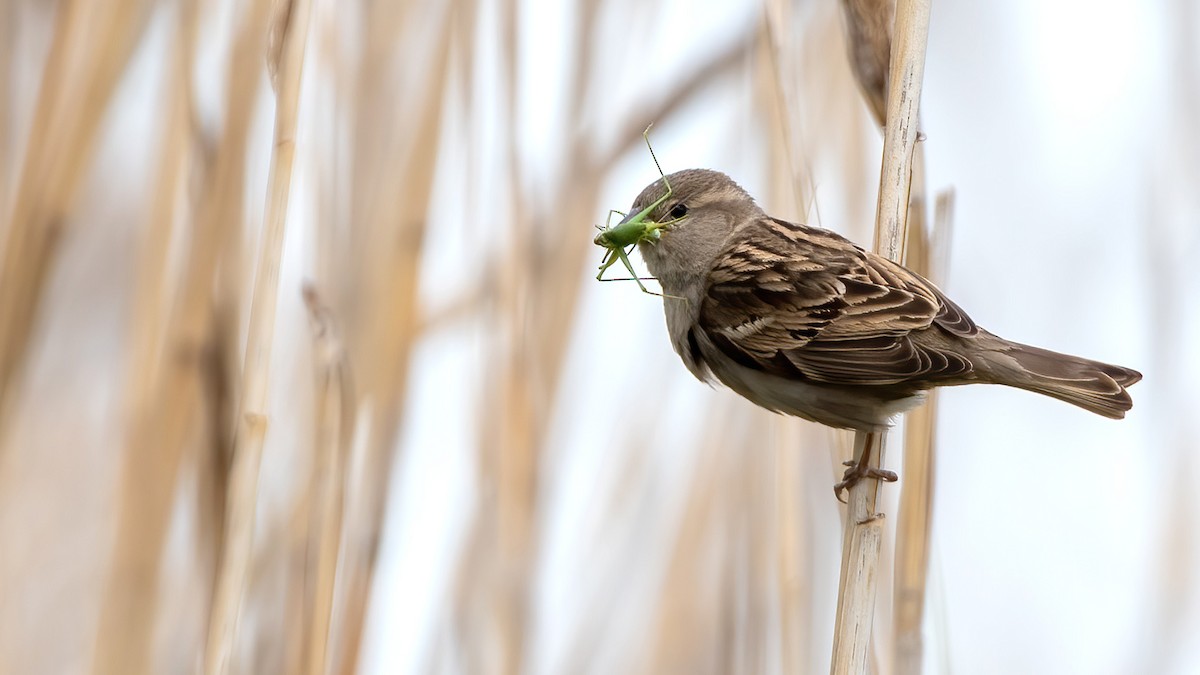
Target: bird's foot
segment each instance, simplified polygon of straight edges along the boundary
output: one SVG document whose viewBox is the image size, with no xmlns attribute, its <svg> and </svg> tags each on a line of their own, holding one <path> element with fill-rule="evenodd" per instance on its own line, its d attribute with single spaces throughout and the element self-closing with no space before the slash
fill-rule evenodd
<svg viewBox="0 0 1200 675">
<path fill-rule="evenodd" d="M 848 467 L 843 476 L 843 480 L 833 486 L 835 496 L 840 502 L 847 503 L 842 494 L 863 479 L 875 479 L 885 482 L 894 482 L 899 479 L 895 472 L 870 466 L 864 461 L 849 460 L 842 463 Z"/>
</svg>

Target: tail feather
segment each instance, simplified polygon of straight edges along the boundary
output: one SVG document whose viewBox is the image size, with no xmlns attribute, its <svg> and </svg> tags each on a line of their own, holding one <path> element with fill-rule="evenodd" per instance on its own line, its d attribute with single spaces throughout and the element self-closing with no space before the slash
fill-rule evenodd
<svg viewBox="0 0 1200 675">
<path fill-rule="evenodd" d="M 1142 375 L 1136 370 L 1055 352 L 1019 343 L 1008 343 L 1005 349 L 995 352 L 998 358 L 988 359 L 996 382 L 1047 395 L 1109 418 L 1121 419 L 1132 406 L 1132 400 L 1126 388 L 1141 380 Z"/>
</svg>

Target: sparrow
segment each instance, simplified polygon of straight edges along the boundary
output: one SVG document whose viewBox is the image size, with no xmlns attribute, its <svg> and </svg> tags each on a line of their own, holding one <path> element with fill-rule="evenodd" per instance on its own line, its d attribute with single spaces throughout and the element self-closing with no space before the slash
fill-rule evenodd
<svg viewBox="0 0 1200 675">
<path fill-rule="evenodd" d="M 1108 418 L 1122 418 L 1133 404 L 1126 388 L 1142 379 L 1138 371 L 1006 340 L 983 329 L 929 280 L 828 230 L 770 217 L 734 180 L 716 170 L 694 169 L 673 173 L 648 185 L 635 200 L 626 221 L 641 215 L 645 221 L 662 224 L 637 244 L 646 266 L 662 287 L 666 323 L 672 346 L 690 372 L 703 382 L 718 381 L 761 407 L 838 428 L 879 433 L 898 415 L 917 406 L 933 387 L 982 383 L 1007 385 L 1050 396 Z M 640 212 L 659 201 L 647 214 Z"/>
</svg>

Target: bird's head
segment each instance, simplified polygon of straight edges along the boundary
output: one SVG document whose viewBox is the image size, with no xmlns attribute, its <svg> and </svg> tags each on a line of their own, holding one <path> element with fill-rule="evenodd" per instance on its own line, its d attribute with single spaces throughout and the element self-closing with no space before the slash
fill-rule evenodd
<svg viewBox="0 0 1200 675">
<path fill-rule="evenodd" d="M 705 169 L 689 169 L 668 175 L 649 184 L 634 201 L 628 216 L 614 230 L 628 223 L 639 222 L 657 224 L 652 236 L 642 236 L 636 242 L 652 274 L 667 284 L 702 274 L 719 252 L 730 234 L 738 227 L 765 215 L 748 193 L 724 173 Z M 636 220 L 643 211 L 642 221 Z"/>
</svg>

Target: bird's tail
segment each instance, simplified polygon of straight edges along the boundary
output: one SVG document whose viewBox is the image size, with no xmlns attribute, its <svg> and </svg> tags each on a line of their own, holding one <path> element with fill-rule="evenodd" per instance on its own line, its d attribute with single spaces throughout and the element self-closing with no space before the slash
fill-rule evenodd
<svg viewBox="0 0 1200 675">
<path fill-rule="evenodd" d="M 990 353 L 988 360 L 989 369 L 996 383 L 1008 385 L 1047 395 L 1112 419 L 1121 419 L 1133 404 L 1126 388 L 1141 380 L 1142 374 L 1132 369 L 1059 353 L 1019 343 L 1007 342 L 1004 348 Z"/>
</svg>

